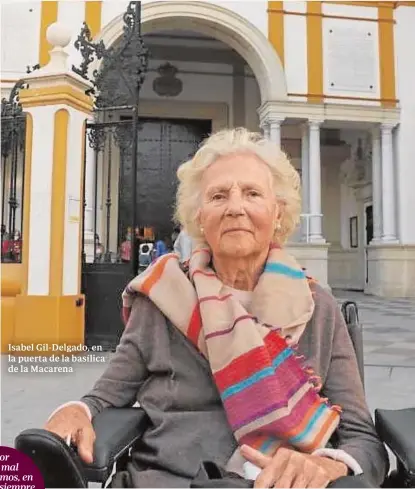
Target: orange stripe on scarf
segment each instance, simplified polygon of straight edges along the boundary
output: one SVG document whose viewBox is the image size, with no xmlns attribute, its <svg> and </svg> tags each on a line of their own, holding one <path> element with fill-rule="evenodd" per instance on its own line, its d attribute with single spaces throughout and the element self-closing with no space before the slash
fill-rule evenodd
<svg viewBox="0 0 415 489">
<path fill-rule="evenodd" d="M 302 449 L 306 452 L 311 453 L 316 450 L 319 446 L 322 440 L 326 435 L 329 428 L 333 423 L 335 420 L 339 415 L 337 411 L 331 411 L 330 415 L 323 425 L 319 432 L 319 434 L 311 444 L 303 446 Z"/>
<path fill-rule="evenodd" d="M 188 338 L 193 342 L 196 347 L 198 344 L 199 336 L 201 331 L 202 323 L 200 312 L 199 304 L 197 304 L 193 310 L 187 333 Z"/>
<path fill-rule="evenodd" d="M 171 259 L 175 257 L 171 255 L 166 255 L 161 257 L 157 261 L 153 266 L 152 272 L 149 276 L 143 283 L 140 288 L 140 290 L 144 295 L 149 296 L 152 287 L 158 282 L 162 275 L 164 271 L 167 262 Z"/>
</svg>

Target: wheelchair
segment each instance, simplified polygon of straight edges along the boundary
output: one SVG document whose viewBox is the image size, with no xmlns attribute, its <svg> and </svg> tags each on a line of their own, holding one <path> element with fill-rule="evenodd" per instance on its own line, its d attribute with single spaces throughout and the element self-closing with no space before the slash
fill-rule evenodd
<svg viewBox="0 0 415 489">
<path fill-rule="evenodd" d="M 57 435 L 41 429 L 29 429 L 22 432 L 15 438 L 15 448 L 32 458 L 43 476 L 46 488 L 66 487 L 87 488 L 89 483 L 101 483 L 103 488 L 115 470 L 123 470 L 134 446 L 139 444 L 141 436 L 147 428 L 149 421 L 144 411 L 137 407 L 130 408 L 107 408 L 92 419 L 96 437 L 94 448 L 94 462 L 88 465 L 81 461 L 74 448 L 69 446 Z M 396 460 L 396 469 L 389 473 L 382 486 L 390 488 L 415 488 L 415 408 L 396 410 L 376 409 L 375 414 L 375 427 L 380 438 L 391 451 Z M 364 383 L 363 337 L 356 302 L 346 300 L 341 307 L 356 354 L 361 378 Z M 63 486 L 61 473 L 69 474 Z M 51 466 L 56 468 L 53 473 L 45 468 Z M 48 453 L 47 464 L 43 454 Z"/>
</svg>

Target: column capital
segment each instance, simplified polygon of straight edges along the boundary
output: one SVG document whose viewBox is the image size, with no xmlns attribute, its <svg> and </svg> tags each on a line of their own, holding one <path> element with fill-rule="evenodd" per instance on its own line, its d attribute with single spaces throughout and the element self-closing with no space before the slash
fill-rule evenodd
<svg viewBox="0 0 415 489">
<path fill-rule="evenodd" d="M 263 135 L 265 138 L 269 138 L 269 130 L 270 130 L 268 121 L 264 120 L 265 121 L 261 121 L 259 125 L 261 132 L 262 130 Z"/>
<path fill-rule="evenodd" d="M 260 127 L 269 126 L 272 124 L 279 125 L 281 125 L 284 121 L 286 118 L 285 116 L 273 115 L 269 115 L 265 117 L 260 122 Z"/>
<path fill-rule="evenodd" d="M 396 127 L 397 123 L 396 122 L 392 122 L 386 121 L 388 122 L 382 122 L 380 125 L 381 131 L 382 133 L 386 132 L 390 132 Z"/>
<path fill-rule="evenodd" d="M 320 128 L 324 121 L 323 119 L 311 118 L 309 118 L 306 123 L 310 129 L 316 130 Z"/>
<path fill-rule="evenodd" d="M 268 116 L 267 119 L 269 122 L 270 123 L 278 123 L 280 124 L 285 121 L 286 117 L 284 116 Z"/>
</svg>

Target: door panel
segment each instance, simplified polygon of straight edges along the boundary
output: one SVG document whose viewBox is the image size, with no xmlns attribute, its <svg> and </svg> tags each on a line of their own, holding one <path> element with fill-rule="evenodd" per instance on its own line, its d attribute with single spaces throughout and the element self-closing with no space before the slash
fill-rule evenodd
<svg viewBox="0 0 415 489">
<path fill-rule="evenodd" d="M 203 138 L 207 136 L 211 129 L 211 121 L 187 120 L 176 120 L 142 119 L 140 122 L 138 138 L 137 191 L 137 227 L 153 227 L 155 231 L 167 236 L 171 234 L 173 227 L 172 219 L 177 187 L 177 178 L 176 174 L 178 166 L 192 156 Z M 120 199 L 119 236 L 124 236 L 131 220 L 131 148 L 127 148 L 122 155 L 122 171 L 120 177 Z"/>
</svg>

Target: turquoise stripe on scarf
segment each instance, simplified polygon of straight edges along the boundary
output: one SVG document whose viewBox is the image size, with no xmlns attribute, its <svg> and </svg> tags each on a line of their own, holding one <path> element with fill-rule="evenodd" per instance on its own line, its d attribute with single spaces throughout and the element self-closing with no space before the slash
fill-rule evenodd
<svg viewBox="0 0 415 489">
<path fill-rule="evenodd" d="M 293 354 L 293 349 L 287 348 L 278 355 L 272 362 L 272 367 L 267 367 L 257 372 L 246 379 L 225 389 L 222 394 L 222 400 L 225 400 L 229 397 L 236 394 L 269 376 L 273 375 L 276 368 L 287 358 Z"/>
<path fill-rule="evenodd" d="M 292 268 L 287 265 L 280 263 L 272 262 L 274 263 L 267 263 L 264 270 L 265 272 L 279 274 L 287 276 L 294 279 L 302 279 L 306 278 L 305 271 Z"/>
<path fill-rule="evenodd" d="M 301 442 L 308 434 L 314 426 L 314 424 L 320 416 L 324 413 L 327 408 L 326 404 L 323 403 L 317 410 L 313 416 L 311 418 L 308 423 L 306 427 L 302 432 L 295 436 L 290 438 L 291 443 L 292 442 Z"/>
<path fill-rule="evenodd" d="M 262 453 L 266 453 L 270 447 L 275 444 L 276 440 L 275 438 L 270 438 L 262 444 L 259 449 L 260 452 Z"/>
</svg>

